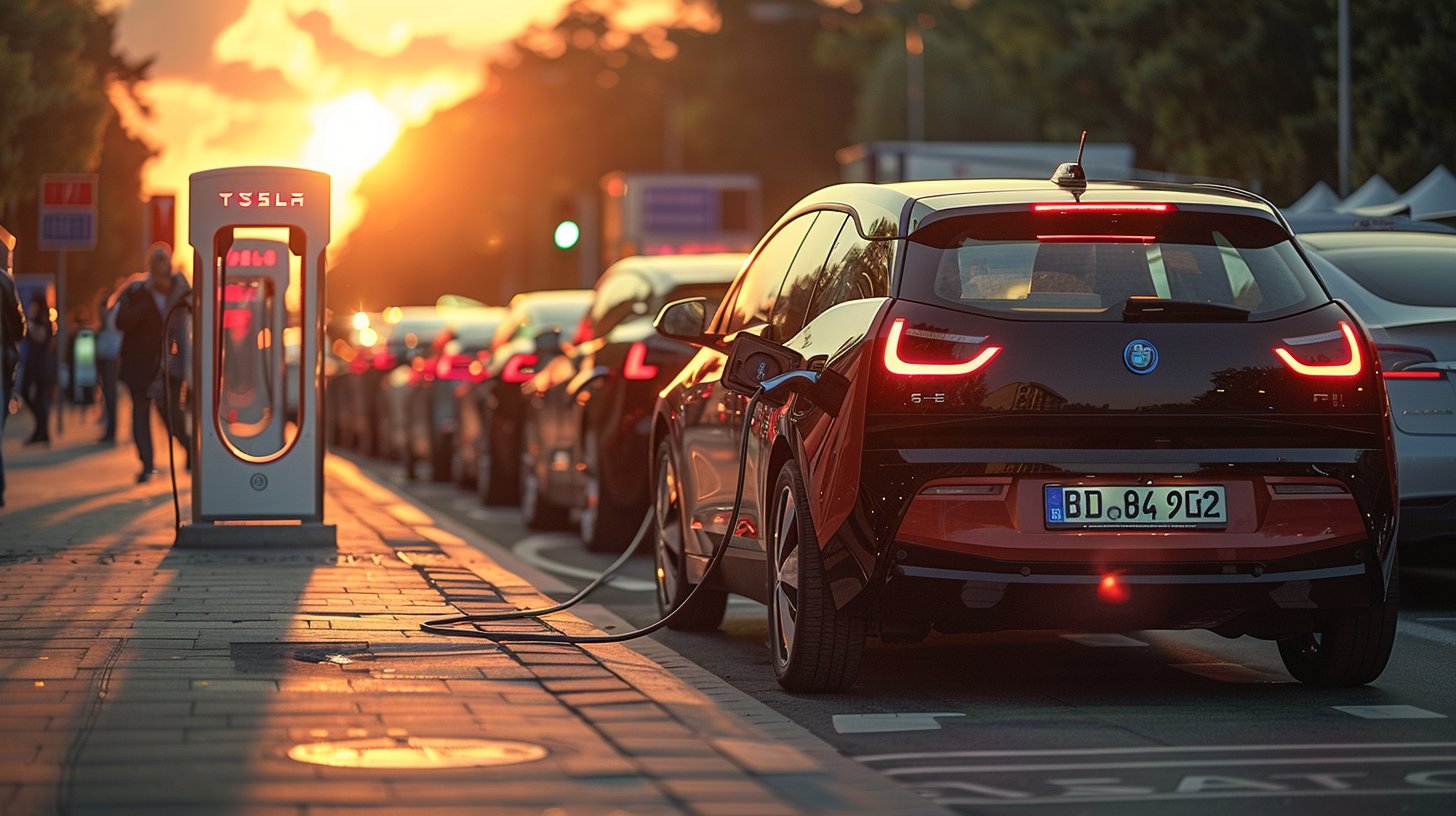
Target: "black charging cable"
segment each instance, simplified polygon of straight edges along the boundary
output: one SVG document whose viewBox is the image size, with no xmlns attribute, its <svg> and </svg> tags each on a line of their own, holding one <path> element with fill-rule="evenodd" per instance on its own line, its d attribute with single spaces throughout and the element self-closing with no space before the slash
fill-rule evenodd
<svg viewBox="0 0 1456 816">
<path fill-rule="evenodd" d="M 460 631 L 445 628 L 462 624 L 508 620 L 542 616 L 566 610 L 580 602 L 613 577 L 640 547 L 652 525 L 654 517 L 653 510 L 649 509 L 633 540 L 625 550 L 593 580 L 568 599 L 551 606 L 536 608 L 455 616 L 430 620 L 421 624 L 421 629 L 436 634 L 455 635 Z"/>
<path fill-rule="evenodd" d="M 740 515 L 745 482 L 746 460 L 755 411 L 761 399 L 778 384 L 765 382 L 751 397 L 746 407 L 741 436 L 739 456 L 740 465 L 732 510 L 722 537 L 706 565 L 702 580 L 691 588 L 681 603 L 657 621 L 639 629 L 608 635 L 570 635 L 561 633 L 511 632 L 475 629 L 453 628 L 448 622 L 467 623 L 481 616 L 461 616 L 422 623 L 420 629 L 438 635 L 479 638 L 497 642 L 551 643 L 562 644 L 603 644 L 623 642 L 652 634 L 666 626 L 691 603 L 693 598 L 707 583 L 727 551 L 730 538 Z M 535 617 L 550 613 L 542 610 L 524 610 L 516 612 L 497 613 L 498 617 L 485 617 L 486 620 L 504 620 L 516 618 Z M 619 559 L 623 563 L 644 537 L 648 519 L 644 519 L 638 538 Z M 553 612 L 562 610 L 580 601 L 590 590 L 584 590 L 570 600 L 549 609 Z M 607 579 L 605 574 L 594 581 L 593 590 Z"/>
<path fill-rule="evenodd" d="M 184 423 L 186 418 L 179 406 L 173 406 L 171 396 L 170 357 L 175 356 L 171 352 L 171 335 L 170 330 L 172 319 L 179 309 L 192 310 L 191 293 L 174 304 L 167 310 L 163 320 L 163 340 L 162 355 L 159 363 L 161 370 L 163 385 L 162 401 L 167 418 L 167 438 L 168 460 L 171 488 L 174 510 L 174 533 L 180 533 L 181 520 L 179 492 L 175 464 L 174 444 L 176 423 L 180 421 Z M 189 463 L 193 453 L 189 450 Z M 152 421 L 149 415 L 146 422 Z M 188 434 L 189 440 L 193 436 Z"/>
</svg>

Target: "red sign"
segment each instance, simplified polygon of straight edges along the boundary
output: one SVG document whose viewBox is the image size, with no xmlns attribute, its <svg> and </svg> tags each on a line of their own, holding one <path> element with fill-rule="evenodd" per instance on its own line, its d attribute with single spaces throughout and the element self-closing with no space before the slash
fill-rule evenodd
<svg viewBox="0 0 1456 816">
<path fill-rule="evenodd" d="M 170 251 L 175 249 L 176 195 L 157 195 L 148 199 L 146 228 L 147 232 L 147 248 L 159 243 L 165 244 Z"/>
<path fill-rule="evenodd" d="M 59 176 L 52 174 L 42 182 L 42 202 L 45 207 L 95 207 L 95 193 L 96 179 L 94 175 Z"/>
</svg>

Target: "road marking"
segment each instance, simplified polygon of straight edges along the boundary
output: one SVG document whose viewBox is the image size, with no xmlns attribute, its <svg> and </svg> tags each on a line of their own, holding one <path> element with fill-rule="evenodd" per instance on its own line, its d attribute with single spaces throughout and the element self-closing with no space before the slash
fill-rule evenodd
<svg viewBox="0 0 1456 816">
<path fill-rule="evenodd" d="M 866 755 L 852 757 L 862 763 L 914 760 L 1032 757 L 1110 756 L 1146 754 L 1172 754 L 1206 752 L 1335 751 L 1349 751 L 1403 749 L 1407 750 L 1456 749 L 1456 742 L 1418 742 L 1414 743 L 1335 743 L 1259 744 L 1203 746 L 1142 746 L 1059 749 L 1026 749 L 982 751 L 919 752 Z"/>
<path fill-rule="evenodd" d="M 1456 789 L 1429 788 L 1425 789 L 1396 788 L 1392 789 L 1346 790 L 1300 790 L 1138 794 L 1126 796 L 1086 796 L 1078 797 L 1058 796 L 1023 798 L 933 797 L 934 803 L 944 806 L 959 805 L 994 805 L 1085 804 L 1091 803 L 1177 801 L 1241 798 L 1249 798 L 1339 796 L 1405 796 L 1423 794 L 1456 794 Z"/>
<path fill-rule="evenodd" d="M 545 555 L 546 551 L 562 548 L 568 546 L 579 547 L 580 543 L 576 538 L 564 535 L 532 535 L 517 542 L 510 548 L 514 554 L 536 567 L 556 574 L 590 581 L 598 577 L 601 572 L 558 562 Z M 654 592 L 657 586 L 652 582 L 626 577 L 616 577 L 607 582 L 613 587 L 624 591 L 635 592 Z"/>
<path fill-rule="evenodd" d="M 1425 640 L 1449 646 L 1456 646 L 1456 632 L 1445 628 L 1406 621 L 1399 621 L 1397 633 L 1408 635 Z"/>
<path fill-rule="evenodd" d="M 1196 663 L 1174 664 L 1171 667 L 1212 680 L 1228 683 L 1284 683 L 1293 682 L 1289 677 L 1264 672 L 1236 663 L 1220 662 Z"/>
<path fill-rule="evenodd" d="M 1259 766 L 1397 763 L 1404 762 L 1456 762 L 1456 754 L 1434 756 L 1338 757 L 1245 758 L 1231 759 L 1150 760 L 1134 762 L 1038 763 L 1029 763 L 1006 765 L 963 765 L 890 768 L 880 771 L 885 775 L 898 777 L 902 776 L 948 774 L 1016 773 L 1046 771 L 1090 770 L 1117 770 L 1196 767 L 1252 767 Z"/>
<path fill-rule="evenodd" d="M 1089 647 L 1146 647 L 1151 644 L 1121 634 L 1094 633 L 1090 634 L 1063 634 L 1061 637 L 1072 642 Z"/>
<path fill-rule="evenodd" d="M 833 724 L 836 731 L 841 734 L 872 733 L 941 730 L 942 726 L 937 717 L 965 717 L 965 713 L 955 712 L 917 712 L 911 713 L 837 714 L 833 715 Z"/>
<path fill-rule="evenodd" d="M 1362 706 L 1331 706 L 1336 710 L 1359 717 L 1369 719 L 1444 719 L 1446 715 L 1409 705 L 1366 705 Z"/>
</svg>

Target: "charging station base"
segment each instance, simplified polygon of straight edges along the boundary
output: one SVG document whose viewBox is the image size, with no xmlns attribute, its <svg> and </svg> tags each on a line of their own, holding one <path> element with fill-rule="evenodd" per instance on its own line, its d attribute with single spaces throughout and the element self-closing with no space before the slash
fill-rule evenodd
<svg viewBox="0 0 1456 816">
<path fill-rule="evenodd" d="M 193 522 L 183 524 L 177 531 L 174 547 L 184 549 L 252 549 L 337 548 L 337 525 L 317 523 L 286 524 L 223 523 Z"/>
</svg>

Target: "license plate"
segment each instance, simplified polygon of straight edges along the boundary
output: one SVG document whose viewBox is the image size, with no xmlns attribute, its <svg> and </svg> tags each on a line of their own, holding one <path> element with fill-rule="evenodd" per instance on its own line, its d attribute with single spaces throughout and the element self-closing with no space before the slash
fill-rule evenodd
<svg viewBox="0 0 1456 816">
<path fill-rule="evenodd" d="M 1079 486 L 1047 485 L 1045 489 L 1045 523 L 1048 528 L 1221 528 L 1227 526 L 1227 508 L 1224 486 Z"/>
</svg>

